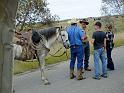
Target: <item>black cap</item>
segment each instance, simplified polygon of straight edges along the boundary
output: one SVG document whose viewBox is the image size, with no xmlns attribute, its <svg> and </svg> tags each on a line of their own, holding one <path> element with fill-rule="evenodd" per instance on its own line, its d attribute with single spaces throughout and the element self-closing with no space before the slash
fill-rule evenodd
<svg viewBox="0 0 124 93">
<path fill-rule="evenodd" d="M 84 20 L 80 20 L 80 23 L 85 23 L 87 25 L 90 23 L 85 20 L 87 19 L 82 19 Z"/>
</svg>

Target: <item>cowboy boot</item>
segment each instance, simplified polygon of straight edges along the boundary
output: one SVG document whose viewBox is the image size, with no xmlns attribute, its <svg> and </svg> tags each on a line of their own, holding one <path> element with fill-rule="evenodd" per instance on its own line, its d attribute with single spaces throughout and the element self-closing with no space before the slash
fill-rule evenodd
<svg viewBox="0 0 124 93">
<path fill-rule="evenodd" d="M 85 71 L 90 71 L 92 70 L 88 67 L 89 68 L 85 68 Z"/>
<path fill-rule="evenodd" d="M 75 77 L 74 73 L 74 69 L 70 69 L 70 79 L 74 79 Z"/>
<path fill-rule="evenodd" d="M 77 72 L 77 80 L 81 80 L 85 79 L 83 76 L 82 69 L 79 69 Z"/>
</svg>

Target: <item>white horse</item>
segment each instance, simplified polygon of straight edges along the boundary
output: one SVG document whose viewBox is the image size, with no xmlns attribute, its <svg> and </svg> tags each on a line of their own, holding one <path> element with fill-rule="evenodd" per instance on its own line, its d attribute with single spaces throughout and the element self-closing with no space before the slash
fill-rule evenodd
<svg viewBox="0 0 124 93">
<path fill-rule="evenodd" d="M 68 35 L 66 31 L 62 31 L 60 27 L 52 27 L 54 28 L 43 29 L 45 30 L 36 31 L 40 36 L 40 42 L 37 44 L 33 46 L 35 46 L 37 58 L 39 62 L 41 74 L 41 78 L 45 85 L 51 84 L 50 83 L 45 75 L 45 71 L 44 73 L 45 67 L 45 58 L 49 52 L 51 47 L 55 42 L 56 40 L 63 44 L 63 45 L 65 48 L 69 48 L 69 44 Z M 21 56 L 22 50 L 22 46 L 14 44 L 14 56 L 15 60 L 17 58 L 19 58 L 20 54 Z"/>
</svg>

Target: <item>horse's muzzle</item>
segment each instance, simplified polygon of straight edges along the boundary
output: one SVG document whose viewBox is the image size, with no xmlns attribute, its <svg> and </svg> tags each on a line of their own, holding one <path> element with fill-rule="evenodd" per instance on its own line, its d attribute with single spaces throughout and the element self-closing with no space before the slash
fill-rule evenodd
<svg viewBox="0 0 124 93">
<path fill-rule="evenodd" d="M 68 49 L 70 48 L 70 44 L 67 40 L 64 44 L 64 46 L 67 50 Z"/>
</svg>

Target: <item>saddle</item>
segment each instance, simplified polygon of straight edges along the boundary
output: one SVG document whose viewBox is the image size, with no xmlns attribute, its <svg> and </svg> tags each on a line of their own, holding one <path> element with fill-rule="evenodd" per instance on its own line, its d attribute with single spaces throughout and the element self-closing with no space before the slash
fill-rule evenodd
<svg viewBox="0 0 124 93">
<path fill-rule="evenodd" d="M 21 60 L 23 61 L 36 59 L 35 53 L 36 53 L 34 49 L 30 46 L 22 46 L 22 53 L 20 57 Z"/>
<path fill-rule="evenodd" d="M 36 58 L 35 53 L 36 55 L 36 51 L 32 48 L 32 44 L 29 43 L 27 39 L 21 36 L 20 35 L 21 38 L 16 37 L 19 39 L 15 42 L 17 45 L 23 46 L 22 47 L 22 52 L 20 58 L 19 56 L 19 60 L 25 61 L 28 60 L 32 60 Z"/>
</svg>

